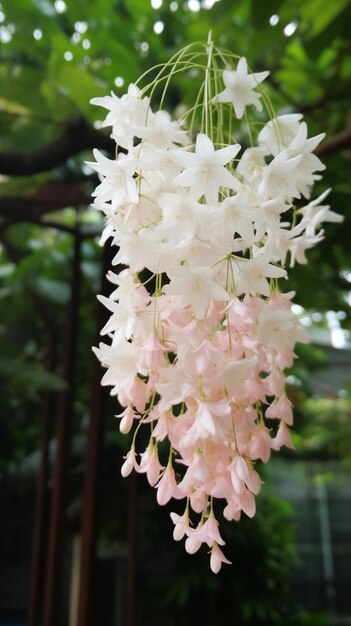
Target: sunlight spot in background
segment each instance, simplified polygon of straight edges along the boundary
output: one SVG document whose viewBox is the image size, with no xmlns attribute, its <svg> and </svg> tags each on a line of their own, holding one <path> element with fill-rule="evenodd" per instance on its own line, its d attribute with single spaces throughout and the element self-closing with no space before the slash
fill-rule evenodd
<svg viewBox="0 0 351 626">
<path fill-rule="evenodd" d="M 158 9 L 162 6 L 163 0 L 151 0 L 151 4 L 152 8 L 157 9 Z"/>
<path fill-rule="evenodd" d="M 114 83 L 116 87 L 121 87 L 123 86 L 125 81 L 124 81 L 123 77 L 119 76 L 118 76 L 114 79 Z"/>
<path fill-rule="evenodd" d="M 172 2 L 171 2 L 170 6 L 170 10 L 173 12 L 177 11 L 178 7 L 178 3 L 174 1 Z"/>
<path fill-rule="evenodd" d="M 300 315 L 304 313 L 305 311 L 303 307 L 295 303 L 293 303 L 291 307 L 292 312 L 296 315 Z"/>
<path fill-rule="evenodd" d="M 211 9 L 214 5 L 215 4 L 221 0 L 203 0 L 202 6 L 206 9 Z"/>
<path fill-rule="evenodd" d="M 90 40 L 86 39 L 84 39 L 82 43 L 82 44 L 83 49 L 87 50 L 90 49 L 91 45 L 91 44 Z"/>
<path fill-rule="evenodd" d="M 33 36 L 35 40 L 41 40 L 43 35 L 42 30 L 38 28 L 33 31 Z"/>
<path fill-rule="evenodd" d="M 274 14 L 269 18 L 269 22 L 271 26 L 275 26 L 279 23 L 279 19 L 280 19 L 278 15 Z"/>
<path fill-rule="evenodd" d="M 164 28 L 164 23 L 160 20 L 154 23 L 153 29 L 156 34 L 160 34 L 163 32 Z"/>
<path fill-rule="evenodd" d="M 297 24 L 298 25 L 296 21 L 292 21 L 285 26 L 284 30 L 284 34 L 287 38 L 288 37 L 292 36 L 295 32 L 297 28 Z"/>
<path fill-rule="evenodd" d="M 76 44 L 80 42 L 81 38 L 81 34 L 78 32 L 74 32 L 71 38 L 72 43 L 74 43 Z"/>
<path fill-rule="evenodd" d="M 345 311 L 337 311 L 336 314 L 338 320 L 342 320 L 341 321 L 346 319 L 347 315 Z"/>
<path fill-rule="evenodd" d="M 144 41 L 140 43 L 139 42 L 135 42 L 135 48 L 138 50 L 140 50 L 141 56 L 145 57 L 148 55 L 149 49 L 149 44 L 145 41 Z"/>
<path fill-rule="evenodd" d="M 3 11 L 1 9 L 0 12 L 0 22 L 6 21 L 5 20 L 5 15 Z"/>
<path fill-rule="evenodd" d="M 54 6 L 57 13 L 60 14 L 65 12 L 67 8 L 66 3 L 63 1 L 65 0 L 55 0 Z"/>
<path fill-rule="evenodd" d="M 73 59 L 73 55 L 71 51 L 66 51 L 64 54 L 64 59 L 67 61 L 71 61 Z"/>
<path fill-rule="evenodd" d="M 330 330 L 331 342 L 332 346 L 336 348 L 342 348 L 346 346 L 347 340 L 347 336 L 345 331 L 341 328 L 339 320 L 337 315 L 335 311 L 327 311 L 326 316 L 328 326 Z"/>
<path fill-rule="evenodd" d="M 75 29 L 78 33 L 84 34 L 87 30 L 88 29 L 88 25 L 87 22 L 80 21 L 76 21 L 74 25 Z"/>
<path fill-rule="evenodd" d="M 312 342 L 320 343 L 321 339 L 323 344 L 329 345 L 338 349 L 350 347 L 350 337 L 351 335 L 349 331 L 341 327 L 340 322 L 345 319 L 346 315 L 345 311 L 328 311 L 324 313 L 316 311 L 312 313 L 308 313 L 304 308 L 297 304 L 293 303 L 291 309 L 293 313 L 299 317 L 301 325 L 306 328 L 312 327 L 311 330 L 310 338 Z M 318 324 L 322 322 L 322 326 L 314 326 L 314 324 Z"/>
<path fill-rule="evenodd" d="M 201 8 L 201 4 L 200 4 L 199 0 L 188 0 L 187 5 L 190 11 L 195 12 L 199 12 Z"/>
<path fill-rule="evenodd" d="M 322 314 L 318 312 L 314 312 L 311 316 L 312 320 L 315 322 L 321 322 L 323 318 Z"/>
<path fill-rule="evenodd" d="M 198 12 L 202 9 L 207 9 L 207 10 L 211 9 L 214 5 L 215 4 L 221 0 L 202 0 L 202 2 L 199 0 L 188 0 L 187 5 L 188 9 L 193 12 Z"/>
<path fill-rule="evenodd" d="M 335 328 L 331 329 L 331 343 L 333 347 L 338 348 L 344 348 L 346 345 L 346 339 L 344 330 L 341 328 Z"/>
<path fill-rule="evenodd" d="M 8 27 L 4 26 L 1 26 L 0 29 L 0 42 L 4 43 L 8 43 L 11 41 L 12 37 L 12 35 Z"/>
</svg>

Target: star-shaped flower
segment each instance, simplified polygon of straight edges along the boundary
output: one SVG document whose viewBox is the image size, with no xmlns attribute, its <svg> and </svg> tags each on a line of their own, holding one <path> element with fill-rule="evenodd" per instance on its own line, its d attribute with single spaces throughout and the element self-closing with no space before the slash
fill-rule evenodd
<svg viewBox="0 0 351 626">
<path fill-rule="evenodd" d="M 110 202 L 113 209 L 119 208 L 125 202 L 138 203 L 139 197 L 136 182 L 134 176 L 136 164 L 135 160 L 123 154 L 118 155 L 117 159 L 113 160 L 109 159 L 102 154 L 98 149 L 94 149 L 93 153 L 96 160 L 95 162 L 85 162 L 98 173 L 103 180 L 96 188 L 92 195 L 96 198 L 95 203 L 100 204 Z"/>
<path fill-rule="evenodd" d="M 201 133 L 197 135 L 195 149 L 194 153 L 182 150 L 176 150 L 172 151 L 174 161 L 185 168 L 175 179 L 174 183 L 184 187 L 190 187 L 193 200 L 197 200 L 204 195 L 209 205 L 215 205 L 218 199 L 218 192 L 220 187 L 224 187 L 232 189 L 238 189 L 240 185 L 237 179 L 224 167 L 228 162 L 232 161 L 239 151 L 241 146 L 236 144 L 215 150 L 213 143 L 206 134 Z"/>
<path fill-rule="evenodd" d="M 268 71 L 250 74 L 248 72 L 247 60 L 243 57 L 239 59 L 237 70 L 223 70 L 223 81 L 226 88 L 213 98 L 211 102 L 232 102 L 237 119 L 242 118 L 246 106 L 253 104 L 258 111 L 262 110 L 262 103 L 259 101 L 260 95 L 253 90 L 269 75 Z"/>
<path fill-rule="evenodd" d="M 227 301 L 229 298 L 227 291 L 214 279 L 214 270 L 209 267 L 190 267 L 182 266 L 168 272 L 170 280 L 170 283 L 163 288 L 164 292 L 168 295 L 179 295 L 184 306 L 191 306 L 195 317 L 202 320 L 205 315 L 211 300 Z"/>
</svg>

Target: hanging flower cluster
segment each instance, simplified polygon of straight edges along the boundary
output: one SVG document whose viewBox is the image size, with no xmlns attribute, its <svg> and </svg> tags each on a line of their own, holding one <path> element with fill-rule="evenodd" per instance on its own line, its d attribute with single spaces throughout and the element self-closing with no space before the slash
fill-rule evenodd
<svg viewBox="0 0 351 626">
<path fill-rule="evenodd" d="M 162 505 L 173 498 L 186 500 L 184 515 L 172 514 L 175 541 L 185 537 L 185 550 L 193 554 L 204 543 L 210 548 L 210 567 L 216 574 L 223 563 L 229 563 L 221 549 L 223 542 L 213 507 L 213 498 L 224 500 L 224 518 L 238 521 L 242 511 L 251 518 L 255 513 L 255 496 L 260 491 L 261 479 L 255 468 L 255 461 L 268 462 L 272 450 L 292 445 L 289 430 L 293 420 L 292 407 L 285 390 L 285 369 L 293 364 L 295 343 L 307 341 L 291 309 L 292 293 L 281 293 L 278 280 L 287 277 L 286 264 L 306 263 L 305 252 L 323 238 L 322 221 L 337 221 L 339 217 L 322 204 L 327 192 L 310 201 L 310 190 L 324 167 L 313 151 L 324 135 L 308 138 L 307 127 L 300 114 L 287 114 L 254 124 L 248 118 L 247 107 L 261 111 L 263 101 L 270 112 L 272 107 L 259 86 L 269 72 L 249 73 L 246 60 L 223 52 L 210 42 L 202 47 L 188 46 L 162 67 L 153 82 L 144 89 L 132 84 L 120 99 L 115 94 L 91 101 L 109 111 L 102 126 L 112 127 L 111 135 L 119 148 L 117 158 L 112 161 L 95 149 L 95 162 L 88 164 L 99 173 L 101 182 L 94 192 L 94 206 L 103 212 L 106 220 L 102 241 L 110 239 L 118 248 L 113 264 L 126 266 L 117 274 L 110 270 L 108 278 L 117 287 L 109 297 L 98 297 L 112 314 L 100 333 L 108 338 L 95 351 L 106 370 L 101 384 L 110 386 L 124 409 L 119 416 L 121 433 L 127 433 L 135 426 L 131 448 L 121 469 L 124 477 L 134 470 L 146 474 L 149 483 L 157 489 L 157 502 Z M 189 79 L 203 72 L 203 79 L 193 105 L 181 118 L 173 121 L 162 105 L 170 81 L 180 73 Z M 150 437 L 146 450 L 139 450 L 138 435 L 141 425 L 148 425 Z M 168 461 L 159 458 L 159 443 L 168 441 Z M 164 87 L 159 110 L 152 108 L 159 86 Z"/>
</svg>

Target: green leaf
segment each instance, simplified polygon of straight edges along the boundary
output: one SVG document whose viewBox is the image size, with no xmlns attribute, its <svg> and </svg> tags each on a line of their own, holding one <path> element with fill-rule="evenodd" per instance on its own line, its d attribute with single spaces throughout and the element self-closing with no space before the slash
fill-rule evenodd
<svg viewBox="0 0 351 626">
<path fill-rule="evenodd" d="M 298 29 L 305 33 L 306 38 L 312 39 L 320 34 L 325 30 L 330 27 L 332 22 L 350 5 L 350 0 L 291 0 L 284 3 L 280 12 L 282 20 L 288 21 L 297 19 L 299 23 Z"/>
<path fill-rule="evenodd" d="M 35 291 L 49 300 L 55 303 L 62 305 L 66 304 L 69 300 L 70 294 L 70 289 L 68 284 L 62 281 L 49 279 L 42 276 L 37 278 L 32 285 Z"/>
<path fill-rule="evenodd" d="M 89 100 L 95 96 L 105 95 L 107 90 L 107 86 L 100 83 L 86 70 L 72 65 L 66 62 L 63 62 L 60 69 L 57 74 L 56 79 L 58 88 L 64 89 L 67 95 L 77 106 L 80 110 L 90 117 L 92 113 L 92 108 Z"/>
</svg>

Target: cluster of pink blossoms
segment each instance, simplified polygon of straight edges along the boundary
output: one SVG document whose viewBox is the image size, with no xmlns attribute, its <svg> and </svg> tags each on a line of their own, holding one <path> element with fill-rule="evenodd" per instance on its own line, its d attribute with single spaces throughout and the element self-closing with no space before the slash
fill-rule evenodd
<svg viewBox="0 0 351 626">
<path fill-rule="evenodd" d="M 293 419 L 291 404 L 285 392 L 285 369 L 293 364 L 295 342 L 307 340 L 291 310 L 292 293 L 280 293 L 277 280 L 287 276 L 286 263 L 306 263 L 305 252 L 323 238 L 322 222 L 340 219 L 322 203 L 327 193 L 309 202 L 311 188 L 324 167 L 313 151 L 324 135 L 307 139 L 307 127 L 300 114 L 286 114 L 270 120 L 258 133 L 258 145 L 244 149 L 212 122 L 222 109 L 240 120 L 249 104 L 262 109 L 258 85 L 269 73 L 249 74 L 245 58 L 240 59 L 235 69 L 228 67 L 219 73 L 204 106 L 203 123 L 197 134 L 163 110 L 153 111 L 149 97 L 133 84 L 121 98 L 113 95 L 92 100 L 109 111 L 103 125 L 113 128 L 111 135 L 123 150 L 113 161 L 94 151 L 96 162 L 90 163 L 102 180 L 94 193 L 94 206 L 105 214 L 104 242 L 111 237 L 118 250 L 113 263 L 127 266 L 119 274 L 109 271 L 108 278 L 117 287 L 109 297 L 99 296 L 112 315 L 100 333 L 108 338 L 94 351 L 107 370 L 102 381 L 125 409 L 119 416 L 121 432 L 128 433 L 135 425 L 133 441 L 121 470 L 124 477 L 134 470 L 145 473 L 150 484 L 156 488 L 158 504 L 165 505 L 171 498 L 187 500 L 183 516 L 172 512 L 175 540 L 185 539 L 185 549 L 192 554 L 204 543 L 210 548 L 210 568 L 217 574 L 223 562 L 229 564 L 220 547 L 224 544 L 213 509 L 213 498 L 224 500 L 224 518 L 238 521 L 242 511 L 251 518 L 255 513 L 255 496 L 261 489 L 261 479 L 255 468 L 255 461 L 268 462 L 272 450 L 293 446 L 289 432 Z M 151 435 L 146 450 L 137 450 L 137 434 L 142 424 L 148 424 Z M 157 445 L 166 439 L 169 443 L 168 463 L 161 465 Z M 213 89 L 222 80 L 225 90 L 216 94 Z"/>
</svg>

